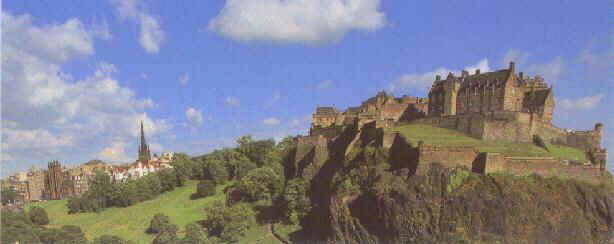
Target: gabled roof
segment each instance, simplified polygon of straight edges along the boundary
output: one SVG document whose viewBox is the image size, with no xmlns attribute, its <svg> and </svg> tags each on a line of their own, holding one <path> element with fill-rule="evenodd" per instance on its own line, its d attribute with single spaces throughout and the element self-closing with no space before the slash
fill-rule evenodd
<svg viewBox="0 0 614 244">
<path fill-rule="evenodd" d="M 530 91 L 525 93 L 523 101 L 523 106 L 533 106 L 531 107 L 538 106 L 544 106 L 548 97 L 551 93 L 551 89 L 545 89 L 541 90 L 538 90 L 531 92 Z"/>
</svg>

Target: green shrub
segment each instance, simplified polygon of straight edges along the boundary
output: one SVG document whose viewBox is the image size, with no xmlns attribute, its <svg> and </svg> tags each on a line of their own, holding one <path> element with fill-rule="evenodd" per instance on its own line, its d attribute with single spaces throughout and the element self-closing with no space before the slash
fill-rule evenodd
<svg viewBox="0 0 614 244">
<path fill-rule="evenodd" d="M 39 225 L 45 225 L 49 224 L 49 220 L 47 212 L 42 208 L 37 206 L 33 206 L 29 211 L 29 217 L 32 222 L 33 223 Z"/>
<path fill-rule="evenodd" d="M 170 220 L 169 217 L 161 213 L 157 213 L 159 214 L 155 214 L 150 223 L 150 225 L 146 231 L 148 233 L 159 233 L 164 229 L 170 224 Z"/>
<path fill-rule="evenodd" d="M 197 191 L 193 198 L 200 198 L 214 195 L 216 191 L 215 186 L 216 188 L 215 183 L 211 180 L 203 180 L 198 183 L 197 187 Z"/>
<path fill-rule="evenodd" d="M 463 184 L 464 180 L 470 176 L 470 172 L 466 170 L 459 168 L 455 168 L 451 173 L 449 177 L 449 181 L 447 186 L 446 188 L 448 193 L 450 193 Z"/>
<path fill-rule="evenodd" d="M 249 205 L 242 203 L 233 205 L 229 207 L 225 205 L 222 201 L 216 201 L 215 203 L 205 208 L 206 218 L 203 222 L 203 226 L 207 228 L 209 236 L 219 237 L 222 241 L 229 242 L 236 242 L 240 236 L 243 236 L 246 231 L 255 223 L 255 213 Z"/>
</svg>

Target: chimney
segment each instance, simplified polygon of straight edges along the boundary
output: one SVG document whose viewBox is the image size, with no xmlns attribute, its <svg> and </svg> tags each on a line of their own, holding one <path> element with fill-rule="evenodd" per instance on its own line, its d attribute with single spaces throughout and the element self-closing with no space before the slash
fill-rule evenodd
<svg viewBox="0 0 614 244">
<path fill-rule="evenodd" d="M 441 76 L 440 75 L 436 75 L 435 80 L 437 81 L 441 80 Z"/>
<path fill-rule="evenodd" d="M 519 72 L 519 76 L 522 80 L 523 78 L 523 72 Z"/>
<path fill-rule="evenodd" d="M 468 71 L 464 70 L 462 70 L 461 75 L 461 77 L 465 77 L 469 75 Z"/>
<path fill-rule="evenodd" d="M 509 71 L 513 74 L 515 71 L 515 64 L 514 62 L 510 62 L 509 67 Z"/>
<path fill-rule="evenodd" d="M 480 69 L 476 69 L 475 72 L 476 75 L 479 75 L 480 73 Z"/>
</svg>

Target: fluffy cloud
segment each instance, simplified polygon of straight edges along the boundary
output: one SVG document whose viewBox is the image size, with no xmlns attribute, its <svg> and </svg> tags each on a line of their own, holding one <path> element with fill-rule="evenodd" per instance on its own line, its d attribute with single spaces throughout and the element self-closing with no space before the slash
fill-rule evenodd
<svg viewBox="0 0 614 244">
<path fill-rule="evenodd" d="M 240 104 L 240 100 L 238 98 L 231 96 L 227 96 L 225 100 L 226 102 L 227 103 L 233 106 L 239 106 Z"/>
<path fill-rule="evenodd" d="M 604 94 L 596 94 L 598 95 L 589 96 L 576 99 L 563 99 L 559 101 L 557 101 L 557 106 L 563 109 L 568 110 L 588 110 L 593 109 L 599 105 L 602 100 L 605 96 Z"/>
<path fill-rule="evenodd" d="M 340 40 L 348 31 L 355 30 L 373 31 L 382 27 L 386 22 L 385 14 L 379 11 L 380 0 L 250 0 L 227 0 L 224 6 L 217 16 L 209 21 L 208 29 L 222 35 L 242 42 L 261 41 L 268 41 L 290 43 L 326 43 Z"/>
<path fill-rule="evenodd" d="M 190 77 L 188 73 L 185 73 L 178 78 L 180 84 L 184 86 L 187 85 L 187 84 L 190 79 Z"/>
<path fill-rule="evenodd" d="M 562 57 L 557 57 L 552 60 L 548 62 L 540 64 L 536 64 L 529 67 L 528 71 L 533 73 L 540 74 L 551 84 L 553 84 L 557 82 L 565 67 L 565 63 Z"/>
<path fill-rule="evenodd" d="M 202 114 L 200 110 L 190 107 L 185 112 L 188 123 L 188 125 L 189 125 L 195 128 L 202 126 L 204 120 Z"/>
<path fill-rule="evenodd" d="M 528 64 L 527 63 L 528 58 L 530 57 L 530 53 L 525 51 L 514 49 L 509 49 L 505 54 L 503 58 L 503 62 L 502 65 L 507 65 L 511 62 L 515 62 L 517 66 L 524 65 Z"/>
<path fill-rule="evenodd" d="M 115 9 L 119 17 L 122 21 L 129 20 L 139 25 L 140 29 L 140 33 L 139 42 L 146 51 L 150 53 L 157 53 L 159 50 L 161 45 L 165 38 L 165 35 L 159 24 L 157 19 L 147 12 L 143 2 L 139 0 L 110 0 L 111 3 Z"/>
<path fill-rule="evenodd" d="M 434 80 L 436 75 L 440 75 L 444 79 L 450 71 L 459 76 L 461 72 L 457 70 L 453 70 L 445 67 L 441 67 L 432 71 L 424 73 L 411 73 L 403 75 L 389 84 L 389 91 L 394 92 L 401 92 L 406 91 L 410 89 L 416 90 L 420 92 L 426 92 L 431 86 Z M 486 72 L 490 71 L 489 62 L 486 58 L 473 65 L 468 66 L 463 69 L 473 74 L 478 68 L 482 72 Z"/>
<path fill-rule="evenodd" d="M 3 69 L 2 94 L 2 153 L 9 153 L 13 156 L 12 167 L 18 167 L 17 161 L 30 161 L 39 162 L 54 158 L 64 160 L 68 157 L 85 161 L 100 155 L 100 149 L 95 146 L 107 143 L 111 149 L 118 149 L 117 141 L 126 142 L 135 140 L 138 133 L 138 121 L 143 121 L 148 136 L 166 134 L 170 127 L 166 120 L 155 120 L 149 117 L 145 110 L 156 106 L 152 99 L 138 99 L 131 89 L 124 87 L 113 77 L 116 67 L 109 63 L 101 62 L 93 73 L 81 80 L 74 80 L 72 76 L 61 69 L 62 65 L 76 57 L 94 54 L 93 44 L 94 38 L 98 35 L 96 31 L 89 30 L 77 19 L 71 19 L 63 23 L 40 26 L 34 25 L 29 15 L 15 16 L 3 11 L 2 46 L 2 65 Z"/>
<path fill-rule="evenodd" d="M 269 125 L 273 126 L 274 125 L 278 125 L 280 123 L 279 119 L 278 119 L 274 117 L 269 117 L 271 118 L 267 118 L 263 120 L 263 122 L 265 125 Z"/>
<path fill-rule="evenodd" d="M 110 146 L 104 148 L 98 155 L 99 158 L 106 161 L 117 162 L 123 162 L 127 161 L 131 159 L 126 153 L 125 148 L 127 147 L 127 143 L 123 141 L 114 141 L 116 142 L 112 142 Z"/>
</svg>

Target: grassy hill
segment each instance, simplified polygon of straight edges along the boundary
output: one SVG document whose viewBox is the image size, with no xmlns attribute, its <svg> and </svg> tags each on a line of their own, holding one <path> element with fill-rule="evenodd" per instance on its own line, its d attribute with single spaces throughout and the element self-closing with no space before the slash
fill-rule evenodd
<svg viewBox="0 0 614 244">
<path fill-rule="evenodd" d="M 179 227 L 178 235 L 182 238 L 185 225 L 206 218 L 203 209 L 206 205 L 211 204 L 216 200 L 225 198 L 223 191 L 224 186 L 218 186 L 216 195 L 191 201 L 189 196 L 196 191 L 197 181 L 188 181 L 185 186 L 177 188 L 173 191 L 162 194 L 153 200 L 142 202 L 126 208 L 110 208 L 98 213 L 82 213 L 69 215 L 66 200 L 50 201 L 33 204 L 44 208 L 47 212 L 51 221 L 48 227 L 59 227 L 70 224 L 80 226 L 89 241 L 104 234 L 120 236 L 125 239 L 137 241 L 137 243 L 148 243 L 156 236 L 147 234 L 145 230 L 156 213 L 162 213 L 169 216 L 172 223 Z M 268 231 L 268 226 L 264 225 L 252 226 L 240 243 L 275 243 L 273 237 Z"/>
<path fill-rule="evenodd" d="M 431 126 L 422 124 L 408 124 L 393 129 L 398 130 L 409 143 L 415 146 L 419 141 L 423 141 L 425 144 L 442 146 L 442 147 L 465 146 L 472 146 L 483 152 L 498 152 L 508 156 L 524 156 L 547 157 L 553 157 L 561 159 L 574 160 L 586 160 L 586 156 L 584 152 L 578 149 L 565 146 L 546 144 L 550 151 L 549 152 L 542 148 L 530 143 L 497 142 L 485 141 L 473 138 L 459 131 Z"/>
</svg>

